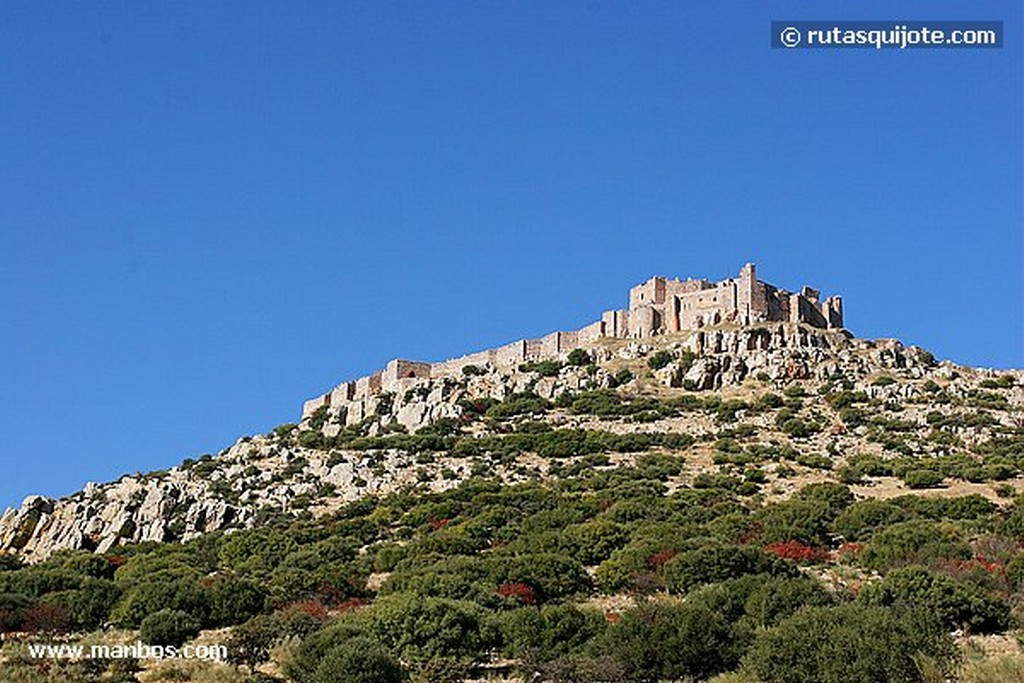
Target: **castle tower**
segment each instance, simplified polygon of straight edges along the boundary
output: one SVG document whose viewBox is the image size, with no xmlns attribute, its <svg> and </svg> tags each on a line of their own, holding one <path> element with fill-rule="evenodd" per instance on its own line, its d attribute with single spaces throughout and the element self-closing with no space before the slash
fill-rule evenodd
<svg viewBox="0 0 1024 683">
<path fill-rule="evenodd" d="M 755 295 L 756 271 L 755 264 L 747 263 L 740 269 L 738 285 L 736 289 L 736 306 L 739 323 L 747 325 L 753 321 L 753 314 L 756 308 L 754 304 Z"/>
<path fill-rule="evenodd" d="M 841 328 L 844 326 L 843 315 L 842 296 L 831 296 L 826 299 L 824 303 L 824 314 L 829 328 Z"/>
</svg>

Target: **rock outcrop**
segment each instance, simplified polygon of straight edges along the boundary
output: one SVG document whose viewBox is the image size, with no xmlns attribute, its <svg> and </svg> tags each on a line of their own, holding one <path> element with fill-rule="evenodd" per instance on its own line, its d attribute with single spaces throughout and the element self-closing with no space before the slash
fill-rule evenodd
<svg viewBox="0 0 1024 683">
<path fill-rule="evenodd" d="M 614 388 L 627 397 L 660 392 L 763 391 L 806 380 L 814 392 L 821 383 L 840 381 L 871 399 L 886 402 L 912 401 L 926 390 L 925 381 L 940 382 L 950 397 L 974 397 L 980 382 L 997 374 L 934 361 L 929 353 L 894 340 L 860 341 L 845 331 L 784 323 L 745 327 L 726 325 L 646 339 L 599 339 L 585 346 L 586 358 L 569 363 L 570 353 L 514 367 L 484 363 L 459 376 L 404 378 L 401 392 L 384 391 L 333 401 L 305 414 L 299 425 L 284 425 L 270 434 L 243 438 L 216 457 L 208 456 L 159 472 L 124 476 L 116 482 L 86 485 L 80 492 L 59 500 L 30 495 L 18 509 L 8 509 L 0 519 L 0 551 L 16 552 L 32 561 L 62 549 L 86 549 L 104 553 L 121 544 L 186 540 L 199 534 L 250 527 L 277 514 L 321 513 L 368 494 L 387 494 L 411 485 L 437 490 L 453 487 L 474 474 L 487 474 L 511 482 L 546 474 L 550 464 L 538 458 L 528 462 L 444 452 L 416 453 L 398 446 L 356 448 L 348 439 L 408 435 L 433 425 L 453 424 L 465 440 L 505 428 L 480 419 L 481 406 L 525 396 L 552 401 L 566 394 Z M 568 430 L 587 426 L 587 419 L 550 405 L 543 419 Z M 1019 420 L 1024 375 L 1018 372 L 1015 387 L 1004 391 L 1015 411 L 999 413 L 998 421 Z M 977 440 L 987 434 L 982 427 L 964 427 L 962 437 Z M 655 428 L 626 421 L 613 427 L 618 432 Z M 845 449 L 859 445 L 860 432 L 843 435 Z M 693 437 L 706 432 L 706 424 L 694 422 Z M 669 359 L 666 363 L 647 363 L 659 352 Z M 908 416 L 927 428 L 923 414 Z M 662 429 L 680 430 L 679 420 Z"/>
</svg>

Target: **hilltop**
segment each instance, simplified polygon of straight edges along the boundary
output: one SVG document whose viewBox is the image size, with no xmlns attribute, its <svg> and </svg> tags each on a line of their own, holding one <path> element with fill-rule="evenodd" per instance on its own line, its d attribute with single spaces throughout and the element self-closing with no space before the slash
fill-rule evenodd
<svg viewBox="0 0 1024 683">
<path fill-rule="evenodd" d="M 736 278 L 719 282 L 654 278 L 630 290 L 630 309 L 604 312 L 601 320 L 576 332 L 559 332 L 438 363 L 392 360 L 382 372 L 341 384 L 304 404 L 300 422 L 283 424 L 267 434 L 244 437 L 215 457 L 208 454 L 162 471 L 125 476 L 109 484 L 88 484 L 83 490 L 59 501 L 35 495 L 0 518 L 0 548 L 32 559 L 63 549 L 107 550 L 120 543 L 181 541 L 202 533 L 245 528 L 275 514 L 325 511 L 364 495 L 394 492 L 412 484 L 432 491 L 450 488 L 469 477 L 485 473 L 510 483 L 548 475 L 551 463 L 524 448 L 521 462 L 496 462 L 485 446 L 526 419 L 550 425 L 561 434 L 584 430 L 615 433 L 671 432 L 699 440 L 718 429 L 702 406 L 719 401 L 752 418 L 759 392 L 783 391 L 807 384 L 805 408 L 790 417 L 810 430 L 800 436 L 800 450 L 842 468 L 850 453 L 889 455 L 878 425 L 849 424 L 857 405 L 834 407 L 826 398 L 840 390 L 898 417 L 902 455 L 932 455 L 949 451 L 949 444 L 933 443 L 935 412 L 954 415 L 956 443 L 969 448 L 1016 424 L 1024 390 L 1014 375 L 937 363 L 931 353 L 890 340 L 860 340 L 842 328 L 842 303 L 838 296 L 819 303 L 818 291 L 805 286 L 798 295 L 757 280 L 754 266 L 747 264 Z M 754 421 L 759 439 L 791 440 L 794 434 L 782 431 L 783 421 L 769 414 Z M 960 405 L 987 409 L 985 419 L 960 420 Z M 686 312 L 682 322 L 665 311 Z M 984 387 L 1009 377 L 1010 385 Z"/>
<path fill-rule="evenodd" d="M 0 518 L 0 548 L 11 553 L 6 572 L 0 565 L 0 598 L 9 593 L 9 631 L 33 627 L 31 609 L 57 604 L 64 629 L 87 631 L 109 621 L 131 630 L 164 607 L 186 614 L 197 628 L 230 627 L 236 662 L 312 683 L 321 658 L 347 637 L 360 639 L 383 671 L 392 666 L 425 680 L 455 680 L 488 672 L 556 680 L 702 679 L 741 667 L 742 680 L 791 680 L 768 675 L 787 627 L 801 632 L 799 606 L 820 610 L 817 622 L 836 619 L 837 633 L 850 624 L 894 622 L 881 650 L 906 648 L 951 673 L 952 632 L 1004 645 L 1017 623 L 1010 610 L 1024 579 L 1024 511 L 1016 503 L 1024 488 L 1024 372 L 967 368 L 891 339 L 864 340 L 843 329 L 842 300 L 805 287 L 795 294 L 759 281 L 750 264 L 726 282 L 654 278 L 630 291 L 630 308 L 606 313 L 593 325 L 439 363 L 392 360 L 381 373 L 340 384 L 303 405 L 300 420 L 160 472 L 129 475 L 58 500 L 35 496 Z M 712 625 L 708 647 L 671 662 L 639 646 L 645 640 L 673 642 L 698 624 Z M 933 600 L 941 623 L 914 631 L 900 611 L 905 604 Z M 904 662 L 878 662 L 867 645 L 864 670 L 924 680 Z M 452 619 L 452 632 L 410 633 L 407 620 Z M 644 631 L 646 609 L 673 625 L 658 636 Z M 271 656 L 271 645 L 295 637 L 291 659 Z M 108 594 L 83 608 L 83 594 L 94 589 Z M 224 594 L 249 596 L 243 606 Z"/>
</svg>

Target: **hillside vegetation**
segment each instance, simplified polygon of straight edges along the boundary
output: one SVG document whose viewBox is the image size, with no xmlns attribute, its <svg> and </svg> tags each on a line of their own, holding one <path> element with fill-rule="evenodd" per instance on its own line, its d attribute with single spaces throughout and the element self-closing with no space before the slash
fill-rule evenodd
<svg viewBox="0 0 1024 683">
<path fill-rule="evenodd" d="M 696 681 L 785 683 L 867 681 L 1016 681 L 1024 670 L 1017 642 L 1024 591 L 1024 436 L 1022 375 L 962 368 L 897 343 L 837 339 L 780 346 L 734 344 L 697 354 L 681 339 L 665 338 L 644 344 L 614 341 L 504 373 L 479 367 L 457 381 L 424 381 L 354 425 L 326 407 L 302 422 L 243 440 L 221 455 L 90 489 L 63 501 L 32 501 L 5 516 L 0 538 L 11 552 L 0 556 L 0 679 L 15 681 L 292 681 L 296 683 L 420 681 Z M 41 660 L 30 656 L 33 643 L 136 643 L 159 645 L 224 644 L 227 662 L 137 659 Z M 410 430 L 394 416 L 416 401 L 452 405 L 451 415 Z M 121 521 L 120 535 L 89 531 L 89 515 Z"/>
</svg>

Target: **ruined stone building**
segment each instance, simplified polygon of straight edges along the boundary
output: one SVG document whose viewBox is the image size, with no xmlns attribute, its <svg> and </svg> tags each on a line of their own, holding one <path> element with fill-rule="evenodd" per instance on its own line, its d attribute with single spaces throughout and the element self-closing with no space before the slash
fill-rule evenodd
<svg viewBox="0 0 1024 683">
<path fill-rule="evenodd" d="M 339 385 L 326 394 L 306 402 L 303 413 L 306 417 L 321 406 L 334 406 L 388 391 L 404 391 L 414 382 L 422 379 L 461 375 L 464 366 L 495 367 L 514 367 L 525 361 L 553 358 L 602 338 L 640 339 L 695 330 L 708 326 L 727 325 L 747 326 L 762 323 L 791 323 L 826 329 L 843 328 L 842 298 L 835 295 L 822 301 L 817 290 L 805 286 L 796 294 L 757 279 L 755 265 L 745 264 L 737 277 L 713 283 L 703 279 L 680 280 L 655 277 L 629 290 L 629 309 L 606 311 L 599 320 L 578 330 L 554 332 L 542 338 L 521 340 L 496 348 L 436 363 L 394 359 L 381 372 Z"/>
<path fill-rule="evenodd" d="M 784 322 L 801 323 L 820 328 L 839 328 L 843 327 L 842 300 L 837 295 L 821 301 L 819 291 L 804 286 L 799 293 L 791 293 L 757 279 L 755 266 L 747 263 L 737 277 L 714 283 L 702 279 L 670 280 L 663 277 L 655 277 L 631 289 L 628 310 L 606 312 L 603 317 L 608 336 L 639 338 L 680 332 L 723 323 L 749 325 L 765 322 Z"/>
</svg>

